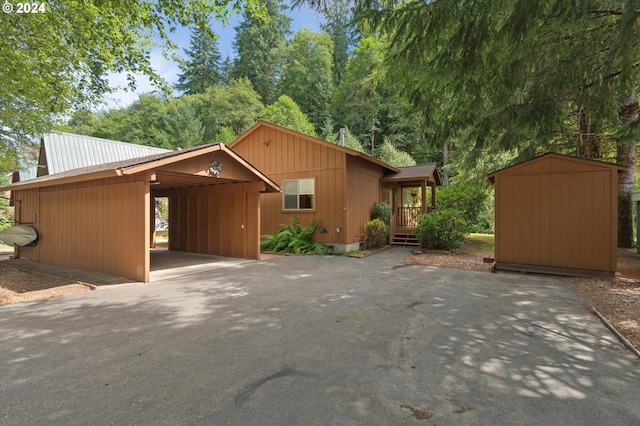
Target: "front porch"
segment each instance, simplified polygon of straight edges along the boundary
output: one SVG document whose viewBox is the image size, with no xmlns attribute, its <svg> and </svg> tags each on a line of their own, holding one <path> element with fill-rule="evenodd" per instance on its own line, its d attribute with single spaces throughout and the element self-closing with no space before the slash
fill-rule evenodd
<svg viewBox="0 0 640 426">
<path fill-rule="evenodd" d="M 392 214 L 390 222 L 390 243 L 394 245 L 419 246 L 416 236 L 420 215 L 431 213 L 436 207 L 436 186 L 441 185 L 440 175 L 435 164 L 399 168 L 401 172 L 385 176 L 382 180 L 382 200 L 390 205 L 392 209 Z"/>
</svg>

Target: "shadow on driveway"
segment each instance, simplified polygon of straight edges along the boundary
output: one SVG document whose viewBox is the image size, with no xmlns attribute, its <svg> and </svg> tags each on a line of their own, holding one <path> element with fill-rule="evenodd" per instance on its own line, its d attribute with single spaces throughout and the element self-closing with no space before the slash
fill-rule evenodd
<svg viewBox="0 0 640 426">
<path fill-rule="evenodd" d="M 640 366 L 596 319 L 555 279 L 403 265 L 407 249 L 391 249 L 364 259 L 324 256 L 279 257 L 138 286 L 123 286 L 35 303 L 0 307 L 0 414 L 4 424 L 219 424 L 267 425 L 300 424 L 380 425 L 401 424 L 441 424 L 637 424 L 640 419 Z"/>
</svg>

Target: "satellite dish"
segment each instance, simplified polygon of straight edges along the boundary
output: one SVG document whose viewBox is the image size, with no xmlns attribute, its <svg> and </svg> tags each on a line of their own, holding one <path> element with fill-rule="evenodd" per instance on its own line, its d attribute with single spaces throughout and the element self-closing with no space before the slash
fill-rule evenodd
<svg viewBox="0 0 640 426">
<path fill-rule="evenodd" d="M 17 225 L 0 232 L 0 242 L 5 245 L 21 247 L 35 244 L 38 238 L 38 235 L 36 231 L 33 227 L 26 225 Z"/>
</svg>

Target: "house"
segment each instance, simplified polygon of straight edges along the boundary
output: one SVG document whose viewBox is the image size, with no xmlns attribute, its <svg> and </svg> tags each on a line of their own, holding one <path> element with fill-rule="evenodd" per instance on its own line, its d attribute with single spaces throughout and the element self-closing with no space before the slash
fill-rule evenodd
<svg viewBox="0 0 640 426">
<path fill-rule="evenodd" d="M 235 140 L 230 147 L 249 161 L 282 188 L 282 193 L 263 194 L 261 201 L 261 229 L 264 234 L 279 230 L 281 224 L 288 224 L 292 218 L 296 218 L 304 225 L 310 224 L 312 219 L 321 220 L 320 231 L 314 235 L 315 240 L 334 246 L 335 250 L 341 252 L 358 249 L 363 238 L 364 224 L 371 219 L 373 205 L 382 201 L 389 203 L 394 210 L 394 220 L 392 224 L 392 239 L 397 243 L 418 245 L 415 240 L 416 216 L 435 207 L 435 186 L 441 184 L 440 176 L 436 165 L 397 168 L 363 153 L 263 121 L 260 121 Z"/>
<path fill-rule="evenodd" d="M 616 270 L 617 257 L 618 173 L 627 168 L 614 164 L 551 153 L 489 174 L 488 178 L 495 188 L 495 269 L 575 275 L 613 274 Z"/>
<path fill-rule="evenodd" d="M 2 187 L 0 191 L 11 190 L 11 198 L 15 204 L 16 223 L 31 225 L 39 234 L 37 245 L 15 248 L 18 256 L 38 261 L 109 274 L 147 282 L 149 278 L 151 242 L 154 228 L 154 197 L 168 197 L 170 205 L 169 220 L 170 236 L 169 249 L 198 253 L 259 259 L 260 213 L 260 193 L 280 192 L 278 185 L 227 146 L 220 143 L 176 151 L 162 152 L 141 157 L 71 169 Z"/>
</svg>

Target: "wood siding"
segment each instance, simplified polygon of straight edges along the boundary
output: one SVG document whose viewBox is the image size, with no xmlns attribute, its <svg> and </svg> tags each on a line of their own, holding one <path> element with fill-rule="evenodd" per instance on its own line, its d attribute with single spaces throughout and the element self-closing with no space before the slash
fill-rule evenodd
<svg viewBox="0 0 640 426">
<path fill-rule="evenodd" d="M 616 268 L 617 250 L 617 167 L 560 156 L 549 155 L 538 158 L 495 174 L 496 212 L 496 231 L 495 258 L 497 262 L 614 272 Z"/>
<path fill-rule="evenodd" d="M 296 218 L 304 225 L 310 224 L 312 219 L 321 220 L 323 226 L 327 229 L 326 233 L 317 232 L 313 237 L 318 241 L 326 243 L 349 243 L 354 232 L 347 232 L 345 196 L 346 198 L 346 154 L 331 147 L 328 143 L 322 144 L 301 135 L 282 131 L 274 127 L 262 126 L 232 145 L 232 149 L 282 187 L 283 180 L 311 178 L 315 178 L 315 210 L 283 211 L 283 194 L 262 194 L 260 199 L 261 213 L 261 233 L 266 234 L 281 229 L 280 225 L 290 223 L 290 218 Z M 342 232 L 336 232 L 339 227 Z"/>
<path fill-rule="evenodd" d="M 117 184 L 97 181 L 85 184 L 16 191 L 15 198 L 20 200 L 19 221 L 32 222 L 39 235 L 38 244 L 20 249 L 20 255 L 34 260 L 81 269 L 95 271 L 142 281 L 148 281 L 149 261 L 148 243 L 149 239 L 149 189 L 145 181 L 123 181 Z"/>
<path fill-rule="evenodd" d="M 367 221 L 371 220 L 371 214 L 373 209 L 373 205 L 380 202 L 381 193 L 380 184 L 380 179 L 383 175 L 382 169 L 377 167 L 373 167 L 364 160 L 356 157 L 349 157 L 347 163 L 347 196 L 346 200 L 347 208 L 347 223 L 346 230 L 348 234 L 347 237 L 350 242 L 362 241 L 364 232 L 364 226 Z"/>
<path fill-rule="evenodd" d="M 203 194 L 182 194 L 177 190 L 175 195 L 169 196 L 169 249 L 204 254 L 259 259 L 259 238 L 260 194 L 261 184 L 234 184 L 225 186 L 211 187 Z"/>
</svg>

